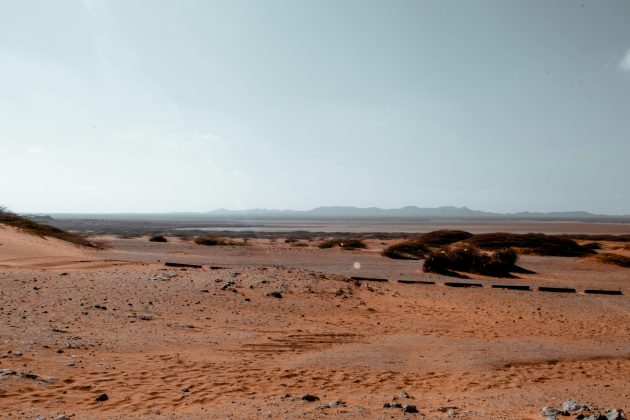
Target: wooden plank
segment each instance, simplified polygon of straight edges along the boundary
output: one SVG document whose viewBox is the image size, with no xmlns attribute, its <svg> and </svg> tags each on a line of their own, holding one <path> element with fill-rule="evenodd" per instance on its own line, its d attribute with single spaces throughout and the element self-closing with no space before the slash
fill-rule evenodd
<svg viewBox="0 0 630 420">
<path fill-rule="evenodd" d="M 445 282 L 444 285 L 450 287 L 458 287 L 462 288 L 477 287 L 482 287 L 482 284 L 478 283 L 470 283 L 452 282 Z"/>
<path fill-rule="evenodd" d="M 352 280 L 363 281 L 382 282 L 388 282 L 388 279 L 380 278 L 363 277 L 357 276 L 352 276 L 351 278 Z"/>
<path fill-rule="evenodd" d="M 537 289 L 540 291 L 546 292 L 565 293 L 576 293 L 576 289 L 572 288 L 552 287 L 542 287 L 542 286 Z"/>
<path fill-rule="evenodd" d="M 511 290 L 531 291 L 532 289 L 527 285 L 508 285 L 494 284 L 490 287 L 495 288 Z"/>
<path fill-rule="evenodd" d="M 612 295 L 623 295 L 623 292 L 619 290 L 604 290 L 590 289 L 583 291 L 588 294 L 593 294 Z"/>
<path fill-rule="evenodd" d="M 432 285 L 436 284 L 435 281 L 430 281 L 412 280 L 401 279 L 397 280 L 398 283 L 407 284 L 419 284 Z"/>
<path fill-rule="evenodd" d="M 200 265 L 189 264 L 181 263 L 169 262 L 165 262 L 164 265 L 169 267 L 173 267 L 192 268 L 202 268 L 202 266 Z"/>
</svg>

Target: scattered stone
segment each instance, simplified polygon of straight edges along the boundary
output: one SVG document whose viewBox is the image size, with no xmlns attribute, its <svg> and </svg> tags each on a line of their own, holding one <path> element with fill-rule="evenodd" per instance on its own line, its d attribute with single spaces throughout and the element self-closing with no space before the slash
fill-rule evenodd
<svg viewBox="0 0 630 420">
<path fill-rule="evenodd" d="M 230 279 L 223 283 L 220 287 L 221 290 L 226 290 L 231 286 L 235 285 L 236 283 L 234 280 Z"/>
<path fill-rule="evenodd" d="M 318 407 L 323 408 L 344 407 L 347 405 L 346 403 L 340 400 L 337 400 L 322 404 Z"/>
<path fill-rule="evenodd" d="M 541 411 L 541 416 L 546 418 L 546 420 L 557 420 L 558 415 L 560 415 L 561 411 L 555 408 L 551 407 L 544 407 Z"/>
<path fill-rule="evenodd" d="M 103 394 L 98 395 L 95 400 L 95 401 L 100 402 L 107 401 L 109 398 L 107 394 L 103 393 Z"/>
<path fill-rule="evenodd" d="M 153 319 L 153 316 L 149 314 L 143 314 L 138 317 L 141 321 L 142 320 L 148 321 Z"/>
<path fill-rule="evenodd" d="M 414 405 L 404 405 L 403 408 L 403 412 L 406 413 L 417 413 L 419 412 L 416 406 Z"/>
<path fill-rule="evenodd" d="M 20 376 L 25 379 L 29 379 L 36 380 L 38 377 L 39 376 L 31 372 L 22 372 L 21 371 Z"/>
<path fill-rule="evenodd" d="M 316 396 L 311 394 L 305 394 L 301 396 L 300 399 L 304 401 L 311 402 L 318 401 L 319 399 L 320 398 Z"/>
<path fill-rule="evenodd" d="M 625 420 L 625 416 L 623 414 L 622 410 L 618 409 L 610 409 L 605 415 L 607 420 Z"/>
<path fill-rule="evenodd" d="M 177 274 L 175 273 L 161 273 L 150 276 L 149 275 L 149 280 L 164 281 L 168 281 L 177 276 Z"/>
<path fill-rule="evenodd" d="M 267 294 L 267 296 L 269 296 L 280 299 L 283 297 L 280 291 L 274 291 Z"/>
<path fill-rule="evenodd" d="M 69 419 L 65 414 L 64 416 L 63 414 L 58 416 L 54 419 L 57 420 L 69 420 Z"/>
<path fill-rule="evenodd" d="M 567 415 L 581 411 L 589 410 L 589 408 L 584 404 L 580 402 L 573 400 L 568 400 L 563 403 L 562 407 L 562 411 Z"/>
<path fill-rule="evenodd" d="M 383 408 L 402 408 L 402 404 L 398 403 L 385 403 L 383 406 Z"/>
<path fill-rule="evenodd" d="M 410 396 L 407 392 L 403 391 L 401 391 L 399 395 L 400 398 L 412 399 L 413 397 Z"/>
<path fill-rule="evenodd" d="M 338 289 L 335 293 L 336 296 L 343 296 L 345 292 L 344 291 L 343 289 Z"/>
<path fill-rule="evenodd" d="M 192 385 L 191 385 L 189 386 L 188 386 L 182 389 L 182 392 L 186 393 L 190 392 L 191 388 L 192 390 Z"/>
<path fill-rule="evenodd" d="M 0 369 L 0 379 L 2 379 L 8 376 L 16 375 L 16 373 L 13 369 L 7 368 L 3 368 L 5 369 Z"/>
</svg>

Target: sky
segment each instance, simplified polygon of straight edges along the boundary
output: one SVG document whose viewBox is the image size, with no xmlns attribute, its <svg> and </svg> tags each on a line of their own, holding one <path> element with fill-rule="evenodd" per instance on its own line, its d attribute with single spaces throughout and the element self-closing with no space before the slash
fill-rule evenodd
<svg viewBox="0 0 630 420">
<path fill-rule="evenodd" d="M 630 214 L 630 3 L 626 1 L 469 0 L 404 1 L 336 0 L 197 1 L 121 0 L 0 0 L 0 203 L 17 212 L 156 212 L 262 208 L 303 210 L 326 205 L 395 208 L 407 205 L 426 207 L 452 205 L 497 212 L 582 210 L 605 214 Z"/>
</svg>

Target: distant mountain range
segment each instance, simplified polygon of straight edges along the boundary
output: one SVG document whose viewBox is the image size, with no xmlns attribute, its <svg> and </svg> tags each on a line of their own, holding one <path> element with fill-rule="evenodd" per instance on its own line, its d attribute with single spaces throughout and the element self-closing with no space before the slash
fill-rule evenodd
<svg viewBox="0 0 630 420">
<path fill-rule="evenodd" d="M 430 208 L 422 208 L 415 206 L 410 206 L 394 209 L 384 209 L 376 207 L 365 208 L 344 206 L 328 206 L 303 211 L 293 210 L 275 210 L 263 209 L 235 210 L 219 209 L 202 214 L 209 216 L 225 218 L 230 217 L 242 218 L 251 217 L 274 218 L 387 218 L 436 219 L 520 219 L 529 220 L 533 219 L 550 220 L 581 220 L 614 219 L 630 219 L 630 215 L 622 215 L 616 216 L 596 214 L 582 211 L 562 212 L 533 212 L 499 213 L 474 210 L 464 207 L 445 206 Z"/>
<path fill-rule="evenodd" d="M 364 208 L 345 206 L 331 206 L 327 207 L 319 207 L 309 210 L 286 210 L 264 209 L 235 210 L 219 209 L 207 212 L 135 213 L 86 214 L 82 213 L 54 213 L 49 215 L 37 214 L 32 214 L 28 216 L 41 219 L 52 217 L 56 219 L 92 219 L 115 220 L 215 220 L 222 221 L 229 220 L 274 219 L 423 219 L 443 220 L 441 219 L 486 220 L 550 220 L 573 221 L 609 221 L 630 222 L 630 215 L 607 215 L 595 214 L 583 211 L 559 212 L 531 212 L 501 213 L 473 210 L 466 207 L 447 206 L 428 208 L 409 206 L 393 209 L 386 209 L 375 207 Z"/>
</svg>

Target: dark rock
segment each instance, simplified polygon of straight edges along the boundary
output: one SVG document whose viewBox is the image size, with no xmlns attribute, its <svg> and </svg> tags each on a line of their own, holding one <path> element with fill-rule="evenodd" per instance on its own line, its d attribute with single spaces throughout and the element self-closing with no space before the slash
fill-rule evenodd
<svg viewBox="0 0 630 420">
<path fill-rule="evenodd" d="M 266 295 L 276 298 L 281 299 L 283 297 L 280 291 L 274 291 L 269 293 Z"/>
<path fill-rule="evenodd" d="M 402 404 L 398 403 L 385 403 L 383 406 L 383 408 L 402 408 Z"/>
<path fill-rule="evenodd" d="M 318 401 L 319 399 L 320 398 L 316 396 L 311 394 L 305 394 L 301 396 L 300 399 L 304 401 L 311 402 Z"/>
<path fill-rule="evenodd" d="M 23 372 L 19 375 L 23 378 L 26 379 L 32 379 L 34 380 L 38 378 L 38 375 L 35 374 L 31 372 Z"/>
<path fill-rule="evenodd" d="M 107 394 L 103 393 L 103 394 L 98 395 L 95 400 L 99 402 L 107 401 L 109 398 Z"/>
<path fill-rule="evenodd" d="M 403 408 L 403 412 L 406 413 L 417 413 L 419 412 L 416 406 L 414 405 L 404 405 Z"/>
<path fill-rule="evenodd" d="M 555 408 L 551 407 L 544 407 L 541 411 L 541 416 L 546 418 L 546 420 L 557 420 L 557 418 L 562 412 L 559 410 Z"/>
</svg>

